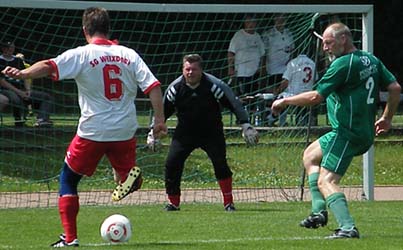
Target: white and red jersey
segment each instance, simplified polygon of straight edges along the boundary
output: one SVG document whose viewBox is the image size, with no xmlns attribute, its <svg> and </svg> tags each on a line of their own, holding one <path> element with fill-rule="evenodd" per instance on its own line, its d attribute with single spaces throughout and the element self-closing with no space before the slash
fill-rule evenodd
<svg viewBox="0 0 403 250">
<path fill-rule="evenodd" d="M 154 87 L 160 84 L 139 55 L 134 50 L 116 44 L 111 41 L 104 39 L 97 39 L 93 43 L 83 46 L 68 50 L 55 58 L 49 60 L 53 68 L 52 78 L 55 80 L 68 79 L 73 79 L 76 81 L 78 90 L 78 98 L 81 114 L 77 130 L 77 135 L 83 138 L 95 141 L 119 141 L 128 140 L 133 137 L 138 126 L 135 103 L 135 99 L 138 86 L 146 94 Z"/>
<path fill-rule="evenodd" d="M 310 58 L 305 55 L 299 55 L 299 56 L 291 60 L 287 65 L 286 71 L 283 74 L 282 78 L 288 80 L 288 87 L 284 92 L 288 95 L 296 95 L 300 93 L 312 90 L 315 79 L 315 75 L 316 73 L 315 68 L 315 64 Z"/>
</svg>

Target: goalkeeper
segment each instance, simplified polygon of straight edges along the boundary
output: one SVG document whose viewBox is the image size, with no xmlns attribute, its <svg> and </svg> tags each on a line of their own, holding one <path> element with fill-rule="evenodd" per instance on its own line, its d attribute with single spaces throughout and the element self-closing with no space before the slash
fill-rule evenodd
<svg viewBox="0 0 403 250">
<path fill-rule="evenodd" d="M 197 54 L 184 55 L 183 62 L 182 75 L 171 83 L 165 93 L 164 98 L 164 109 L 165 119 L 168 119 L 175 111 L 178 119 L 177 126 L 174 133 L 165 166 L 165 182 L 166 192 L 168 196 L 169 204 L 166 205 L 165 210 L 170 211 L 174 211 L 179 210 L 181 189 L 180 191 L 180 183 L 185 161 L 194 149 L 199 148 L 205 151 L 212 162 L 216 178 L 223 194 L 224 206 L 225 211 L 235 211 L 233 200 L 232 189 L 232 173 L 227 163 L 226 154 L 226 147 L 221 113 L 222 106 L 230 109 L 241 123 L 243 136 L 248 145 L 252 145 L 256 144 L 258 139 L 256 130 L 249 124 L 247 112 L 243 108 L 242 104 L 235 96 L 231 89 L 224 83 L 212 75 L 203 72 L 202 65 L 202 58 Z M 156 141 L 154 140 L 152 131 L 150 131 L 147 142 L 149 146 L 154 146 Z"/>
</svg>

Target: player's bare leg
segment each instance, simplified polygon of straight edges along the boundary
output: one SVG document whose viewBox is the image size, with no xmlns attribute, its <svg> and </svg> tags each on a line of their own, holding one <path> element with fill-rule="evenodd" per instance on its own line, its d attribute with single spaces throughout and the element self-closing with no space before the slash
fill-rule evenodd
<svg viewBox="0 0 403 250">
<path fill-rule="evenodd" d="M 308 146 L 304 152 L 303 160 L 306 171 L 308 175 L 308 182 L 311 195 L 311 199 L 312 207 L 311 214 L 306 218 L 300 222 L 300 226 L 307 228 L 317 228 L 321 226 L 326 226 L 328 219 L 328 214 L 326 210 L 326 205 L 325 200 L 322 194 L 319 189 L 318 184 L 320 168 L 320 164 L 322 157 L 322 152 L 318 139 Z"/>
</svg>

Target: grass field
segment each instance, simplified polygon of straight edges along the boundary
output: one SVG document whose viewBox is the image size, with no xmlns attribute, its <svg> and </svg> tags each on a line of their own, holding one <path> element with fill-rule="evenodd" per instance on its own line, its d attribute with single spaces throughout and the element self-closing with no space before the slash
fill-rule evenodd
<svg viewBox="0 0 403 250">
<path fill-rule="evenodd" d="M 357 249 L 389 249 L 402 249 L 403 243 L 403 217 L 401 211 L 403 202 L 350 202 L 350 208 L 361 234 L 361 239 L 345 240 L 331 240 L 325 239 L 337 226 L 331 214 L 328 226 L 317 230 L 305 229 L 298 226 L 298 222 L 309 213 L 310 204 L 305 202 L 280 202 L 276 203 L 245 203 L 237 204 L 237 211 L 233 213 L 224 212 L 221 204 L 183 204 L 181 212 L 163 212 L 161 205 L 103 207 L 81 207 L 78 219 L 80 249 L 126 249 L 157 250 L 161 249 L 186 250 L 194 249 L 219 250 L 227 250 L 307 249 L 314 250 L 330 249 L 334 250 Z M 57 209 L 16 209 L 0 210 L 1 217 L 0 224 L 2 231 L 0 235 L 0 249 L 48 249 L 49 244 L 56 240 L 61 230 Z M 113 213 L 122 213 L 131 219 L 133 228 L 133 236 L 129 242 L 121 245 L 110 245 L 102 241 L 99 232 L 100 224 L 104 218 Z"/>
<path fill-rule="evenodd" d="M 228 161 L 234 173 L 234 180 L 237 187 L 262 187 L 267 186 L 272 187 L 276 186 L 274 182 L 281 181 L 282 186 L 297 186 L 300 182 L 298 170 L 301 166 L 301 156 L 304 148 L 304 144 L 283 149 L 276 146 L 269 146 L 261 145 L 257 147 L 248 148 L 243 145 L 239 146 L 227 146 Z M 41 149 L 37 150 L 30 150 L 2 155 L 0 170 L 0 192 L 7 191 L 45 191 L 58 189 L 58 177 L 64 154 L 64 147 L 45 151 Z M 382 142 L 376 144 L 375 167 L 375 185 L 403 185 L 403 169 L 400 164 L 403 160 L 400 144 Z M 206 159 L 206 153 L 197 149 L 187 161 L 182 184 L 182 188 L 209 188 L 217 186 L 212 167 L 210 161 Z M 137 149 L 137 163 L 143 170 L 145 177 L 143 188 L 164 188 L 163 175 L 164 170 L 163 166 L 168 148 L 164 147 L 158 153 L 152 154 L 146 149 Z M 105 158 L 98 167 L 94 177 L 83 180 L 80 184 L 80 191 L 91 190 L 95 188 L 102 189 L 110 189 L 114 187 L 111 169 Z M 342 184 L 347 185 L 362 185 L 362 157 L 355 157 Z M 261 138 L 262 144 L 272 140 L 268 138 Z M 241 139 L 238 135 L 237 140 L 242 144 Z"/>
<path fill-rule="evenodd" d="M 157 250 L 168 249 L 183 250 L 199 249 L 218 250 L 293 249 L 331 250 L 360 249 L 403 249 L 403 217 L 401 211 L 403 201 L 378 202 L 364 202 L 352 201 L 349 206 L 362 236 L 361 240 L 324 240 L 337 226 L 331 214 L 328 227 L 315 230 L 309 230 L 298 227 L 298 222 L 310 213 L 310 204 L 306 202 L 236 203 L 238 211 L 231 213 L 224 212 L 221 204 L 201 203 L 183 203 L 180 212 L 169 213 L 162 211 L 162 205 L 120 206 L 83 206 L 80 211 L 78 221 L 79 237 L 82 249 L 153 249 Z M 59 136 L 37 134 L 33 138 L 29 132 L 18 137 L 4 138 L 0 144 L 3 149 L 16 142 L 22 151 L 15 150 L 2 155 L 0 191 L 28 191 L 57 190 L 58 184 L 57 177 L 63 157 L 66 144 L 71 138 L 70 132 Z M 290 172 L 297 172 L 295 165 L 299 166 L 304 143 L 288 147 L 275 145 L 276 134 L 268 133 L 261 137 L 262 145 L 252 148 L 234 145 L 228 147 L 228 159 L 234 174 L 235 187 L 250 187 L 275 186 L 277 181 L 286 186 L 296 186 L 299 182 L 298 176 L 291 178 Z M 53 208 L 15 209 L 0 209 L 0 249 L 49 249 L 49 244 L 57 240 L 58 234 L 62 232 L 57 209 Z M 401 136 L 391 135 L 376 139 L 375 185 L 403 185 L 403 175 L 401 147 Z M 182 188 L 206 188 L 217 187 L 210 163 L 203 152 L 196 150 L 188 160 L 183 182 Z M 128 243 L 118 245 L 110 245 L 102 241 L 98 230 L 103 219 L 112 213 L 122 213 L 132 220 L 134 234 Z M 163 147 L 160 152 L 152 155 L 142 147 L 138 151 L 138 163 L 143 169 L 145 176 L 144 189 L 163 188 L 163 164 L 168 147 Z M 103 160 L 94 178 L 84 179 L 78 188 L 82 191 L 97 188 L 110 190 L 114 186 L 109 165 Z M 362 185 L 362 157 L 356 157 L 341 184 Z M 65 120 L 56 120 L 56 128 L 70 127 L 73 132 L 76 121 L 73 117 L 67 125 Z M 228 137 L 229 144 L 243 143 L 239 135 Z M 283 139 L 292 143 L 304 141 L 304 137 Z M 147 124 L 147 118 L 143 117 L 141 123 Z M 5 119 L 6 126 L 13 121 Z M 144 137 L 140 137 L 139 143 L 144 143 Z M 169 137 L 162 142 L 169 144 Z M 295 162 L 294 166 L 290 166 L 288 162 Z M 42 148 L 36 146 L 49 145 Z M 279 154 L 282 149 L 285 153 Z"/>
</svg>

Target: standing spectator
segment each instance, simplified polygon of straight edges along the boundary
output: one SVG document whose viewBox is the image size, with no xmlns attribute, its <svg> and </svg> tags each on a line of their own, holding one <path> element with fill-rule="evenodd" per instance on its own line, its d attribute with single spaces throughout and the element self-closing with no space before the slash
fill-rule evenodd
<svg viewBox="0 0 403 250">
<path fill-rule="evenodd" d="M 87 45 L 68 50 L 55 58 L 41 61 L 22 71 L 15 68 L 8 67 L 2 72 L 11 77 L 19 79 L 36 78 L 50 76 L 55 80 L 68 79 L 75 79 L 77 84 L 81 114 L 76 135 L 73 139 L 68 148 L 60 177 L 59 202 L 59 212 L 64 231 L 59 240 L 50 246 L 57 247 L 79 246 L 77 235 L 77 217 L 79 209 L 79 200 L 77 186 L 83 175 L 92 176 L 101 158 L 106 155 L 121 182 L 113 192 L 112 199 L 117 202 L 141 186 L 141 173 L 139 168 L 135 167 L 136 140 L 134 136 L 138 126 L 136 114 L 135 101 L 138 86 L 149 96 L 154 110 L 155 119 L 154 132 L 157 137 L 168 132 L 164 120 L 160 83 L 151 72 L 139 55 L 134 50 L 119 45 L 108 39 L 110 24 L 108 12 L 102 8 L 91 7 L 86 9 L 83 14 L 82 26 Z"/>
<path fill-rule="evenodd" d="M 257 131 L 248 123 L 248 116 L 241 103 L 236 97 L 230 88 L 223 82 L 212 75 L 203 72 L 202 63 L 202 58 L 197 54 L 184 55 L 183 62 L 182 75 L 171 83 L 167 89 L 164 96 L 164 113 L 167 120 L 175 111 L 178 118 L 178 123 L 174 133 L 165 166 L 165 185 L 169 203 L 164 209 L 168 211 L 175 211 L 179 210 L 181 192 L 180 187 L 181 178 L 186 160 L 193 150 L 200 148 L 205 151 L 212 162 L 214 168 L 215 176 L 222 191 L 224 207 L 225 211 L 234 211 L 235 207 L 233 202 L 232 187 L 232 173 L 227 163 L 226 154 L 226 146 L 223 127 L 221 111 L 223 106 L 229 108 L 237 117 L 241 124 L 244 138 L 247 143 L 252 145 L 257 143 Z M 155 142 L 151 131 L 148 138 L 148 144 L 152 146 Z"/>
<path fill-rule="evenodd" d="M 275 94 L 278 94 L 278 98 L 282 98 L 292 96 L 308 91 L 312 90 L 314 82 L 316 77 L 315 64 L 309 57 L 303 54 L 301 54 L 293 59 L 288 63 L 285 71 L 282 77 L 283 79 L 280 84 L 275 90 Z M 308 125 L 308 116 L 306 107 L 296 107 L 294 111 L 296 118 L 296 125 Z M 288 108 L 287 108 L 277 117 L 269 116 L 269 125 L 273 125 L 273 121 L 278 120 L 275 118 L 279 118 L 279 125 L 282 126 L 286 125 L 287 114 Z"/>
<path fill-rule="evenodd" d="M 274 26 L 267 31 L 263 32 L 262 37 L 265 46 L 266 52 L 266 70 L 269 77 L 268 80 L 268 85 L 269 91 L 273 91 L 276 85 L 279 84 L 282 78 L 282 75 L 286 69 L 287 64 L 291 58 L 292 52 L 294 49 L 294 39 L 292 34 L 290 30 L 286 26 L 286 21 L 285 14 L 280 13 L 274 15 Z"/>
<path fill-rule="evenodd" d="M 44 92 L 32 89 L 32 80 L 15 79 L 11 77 L 6 77 L 0 84 L 1 85 L 3 94 L 7 96 L 13 106 L 13 113 L 15 121 L 15 126 L 19 127 L 24 126 L 25 120 L 22 115 L 27 105 L 32 105 L 34 109 L 38 110 L 37 120 L 34 124 L 35 127 L 48 127 L 53 125 L 52 121 L 50 121 L 49 116 L 52 110 L 52 99 L 50 95 Z M 16 68 L 20 70 L 25 69 L 24 63 L 22 59 L 14 55 L 15 47 L 14 42 L 9 41 L 2 43 L 2 54 L 0 57 L 0 71 L 9 66 Z"/>
<path fill-rule="evenodd" d="M 308 181 L 312 199 L 312 212 L 307 218 L 301 221 L 300 226 L 308 228 L 316 228 L 327 225 L 328 220 L 328 213 L 326 209 L 326 204 L 334 215 L 340 227 L 329 238 L 335 239 L 342 238 L 359 238 L 359 232 L 349 211 L 346 198 L 339 185 L 341 179 L 346 172 L 353 158 L 366 152 L 373 144 L 375 135 L 388 131 L 391 126 L 392 119 L 399 103 L 401 88 L 396 79 L 378 58 L 367 52 L 359 50 L 353 45 L 352 35 L 348 27 L 341 23 L 336 23 L 327 27 L 323 34 L 323 50 L 335 59 L 325 74 L 318 82 L 315 89 L 298 95 L 276 100 L 272 106 L 273 111 L 278 112 L 288 105 L 306 106 L 319 104 L 322 100 L 326 99 L 328 111 L 328 115 L 332 130 L 309 145 L 305 150 L 303 158 L 304 165 L 308 174 Z M 377 99 L 381 88 L 387 89 L 389 93 L 388 101 L 381 117 L 376 122 L 377 106 Z"/>
<path fill-rule="evenodd" d="M 228 74 L 234 85 L 233 89 L 238 96 L 251 94 L 255 91 L 259 91 L 259 79 L 265 75 L 264 57 L 265 51 L 263 42 L 260 35 L 255 31 L 257 23 L 253 16 L 247 14 L 244 21 L 244 27 L 235 33 L 230 42 L 228 50 Z"/>
</svg>

